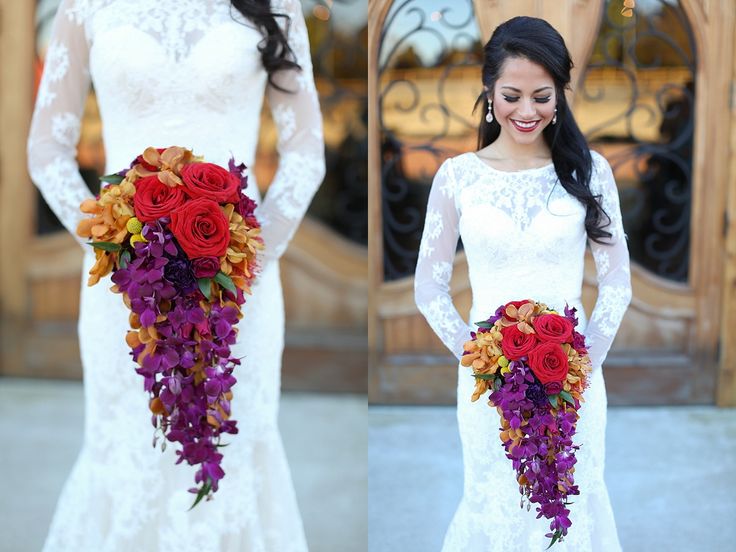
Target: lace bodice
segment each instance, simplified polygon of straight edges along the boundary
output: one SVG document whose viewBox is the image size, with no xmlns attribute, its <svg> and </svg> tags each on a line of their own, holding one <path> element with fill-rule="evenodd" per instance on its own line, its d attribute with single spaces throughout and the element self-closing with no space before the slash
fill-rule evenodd
<svg viewBox="0 0 736 552">
<path fill-rule="evenodd" d="M 500 305 L 510 300 L 535 299 L 561 310 L 568 303 L 582 311 L 581 298 L 586 240 L 590 244 L 598 274 L 598 298 L 585 331 L 594 368 L 602 365 L 631 298 L 629 258 L 622 222 L 617 190 L 610 166 L 600 154 L 591 151 L 593 158 L 591 188 L 611 220 L 607 229 L 613 236 L 605 246 L 588 240 L 584 227 L 585 207 L 561 186 L 552 165 L 516 172 L 505 172 L 494 169 L 471 152 L 446 160 L 438 170 L 431 188 L 415 277 L 416 305 L 444 344 L 459 358 L 471 329 L 453 306 L 449 285 L 458 238 L 462 238 L 467 259 L 473 299 L 470 322 L 487 318 Z"/>
<path fill-rule="evenodd" d="M 300 3 L 296 0 L 272 0 L 273 11 L 289 15 L 287 38 L 302 70 L 279 71 L 273 79 L 285 92 L 269 84 L 257 49 L 264 36 L 226 0 L 62 0 L 52 33 L 27 146 L 30 175 L 63 225 L 73 234 L 80 219 L 79 204 L 91 195 L 80 176 L 75 158 L 83 107 L 91 81 L 94 85 L 100 109 L 107 156 L 107 173 L 125 168 L 145 147 L 179 145 L 192 148 L 209 161 L 225 165 L 231 155 L 250 167 L 254 161 L 262 102 L 266 96 L 279 133 L 278 146 L 280 157 L 279 168 L 259 211 L 268 257 L 281 256 L 324 175 L 324 151 L 320 110 L 312 73 L 308 38 Z M 247 192 L 260 202 L 257 187 L 252 179 Z M 284 18 L 276 18 L 280 25 L 286 25 Z"/>
</svg>

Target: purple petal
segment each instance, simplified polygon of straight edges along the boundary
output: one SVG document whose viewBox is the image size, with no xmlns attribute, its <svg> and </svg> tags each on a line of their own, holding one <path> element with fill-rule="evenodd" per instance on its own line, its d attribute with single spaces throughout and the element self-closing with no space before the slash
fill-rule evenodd
<svg viewBox="0 0 736 552">
<path fill-rule="evenodd" d="M 155 323 L 156 319 L 156 315 L 154 311 L 150 309 L 146 309 L 141 316 L 140 319 L 141 324 L 145 327 L 150 327 Z"/>
</svg>

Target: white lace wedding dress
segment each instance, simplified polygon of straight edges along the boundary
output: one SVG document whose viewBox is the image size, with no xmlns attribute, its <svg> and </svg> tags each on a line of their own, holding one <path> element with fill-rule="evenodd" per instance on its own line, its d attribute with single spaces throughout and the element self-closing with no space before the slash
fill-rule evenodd
<svg viewBox="0 0 736 552">
<path fill-rule="evenodd" d="M 312 72 L 308 39 L 300 4 L 297 0 L 272 0 L 273 10 L 289 15 L 288 40 L 302 69 L 276 73 L 275 81 L 293 94 L 270 86 L 257 48 L 263 36 L 225 0 L 63 0 L 55 21 L 29 138 L 29 165 L 32 178 L 65 227 L 73 233 L 81 217 L 77 206 L 91 195 L 79 175 L 75 152 L 85 98 L 92 80 L 101 111 L 108 172 L 120 171 L 148 146 L 185 145 L 212 162 L 225 165 L 231 155 L 250 166 L 254 162 L 262 102 L 266 96 L 278 128 L 280 161 L 277 174 L 258 212 L 267 249 L 260 278 L 246 304 L 234 355 L 245 359 L 238 371 L 232 410 L 241 432 L 226 438 L 223 467 L 226 474 L 214 499 L 187 511 L 192 502 L 193 467 L 176 465 L 173 444 L 164 453 L 151 447 L 153 432 L 142 377 L 137 375 L 124 339 L 129 322 L 121 296 L 111 293 L 109 277 L 89 289 L 85 276 L 93 262 L 92 248 L 85 245 L 79 336 L 84 373 L 85 419 L 83 447 L 62 492 L 44 548 L 48 551 L 304 551 L 307 546 L 277 425 L 284 318 L 278 261 L 324 175 L 324 154 L 321 118 Z M 248 192 L 260 204 L 258 189 L 251 174 Z"/>
<path fill-rule="evenodd" d="M 597 269 L 599 296 L 588 324 L 581 302 L 584 255 L 587 237 L 584 226 L 585 208 L 562 188 L 552 165 L 516 172 L 496 171 L 472 152 L 444 161 L 435 177 L 430 194 L 415 281 L 417 306 L 445 345 L 459 358 L 471 330 L 452 304 L 449 284 L 458 238 L 462 238 L 467 259 L 473 298 L 470 322 L 489 318 L 499 306 L 511 300 L 535 299 L 561 311 L 566 303 L 577 308 L 581 331 L 586 334 L 594 369 L 575 438 L 582 446 L 577 455 L 575 481 L 581 492 L 570 505 L 572 526 L 563 544 L 554 545 L 567 552 L 604 552 L 621 550 L 604 477 L 605 439 L 607 397 L 601 366 L 631 298 L 629 260 L 616 187 L 610 167 L 604 158 L 593 151 L 592 192 L 601 195 L 601 204 L 613 221 L 607 229 L 613 236 L 608 246 L 590 242 Z M 519 506 L 521 497 L 510 460 L 506 458 L 499 436 L 500 419 L 496 409 L 488 406 L 486 400 L 470 401 L 474 385 L 471 369 L 458 366 L 457 415 L 464 459 L 464 495 L 445 537 L 443 552 L 489 551 L 526 552 L 544 551 L 548 543 L 549 521 Z"/>
</svg>

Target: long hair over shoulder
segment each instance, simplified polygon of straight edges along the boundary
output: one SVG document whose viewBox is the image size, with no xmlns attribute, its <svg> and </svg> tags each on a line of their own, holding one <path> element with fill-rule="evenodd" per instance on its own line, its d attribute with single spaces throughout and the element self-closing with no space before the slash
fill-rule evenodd
<svg viewBox="0 0 736 552">
<path fill-rule="evenodd" d="M 254 24 L 264 37 L 258 46 L 263 65 L 268 75 L 268 80 L 271 85 L 280 90 L 286 91 L 273 81 L 273 76 L 277 71 L 292 69 L 300 70 L 301 68 L 297 62 L 294 53 L 288 43 L 288 34 L 290 19 L 288 15 L 276 13 L 272 11 L 270 0 L 231 0 L 231 5 L 236 9 L 247 19 Z M 283 31 L 277 22 L 277 18 L 284 18 L 286 22 Z"/>
</svg>

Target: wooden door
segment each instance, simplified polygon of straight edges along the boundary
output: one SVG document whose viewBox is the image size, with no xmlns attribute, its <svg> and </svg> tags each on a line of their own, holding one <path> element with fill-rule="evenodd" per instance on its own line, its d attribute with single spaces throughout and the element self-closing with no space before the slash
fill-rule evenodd
<svg viewBox="0 0 736 552">
<path fill-rule="evenodd" d="M 686 404 L 715 402 L 718 378 L 720 374 L 719 402 L 726 405 L 735 397 L 734 368 L 726 363 L 719 364 L 719 339 L 724 336 L 731 343 L 730 330 L 720 328 L 721 317 L 730 311 L 723 306 L 724 208 L 730 174 L 729 156 L 730 120 L 729 90 L 732 74 L 734 43 L 734 5 L 700 0 L 682 0 L 673 17 L 666 6 L 656 19 L 642 10 L 620 29 L 622 52 L 631 46 L 636 53 L 648 50 L 647 42 L 673 20 L 692 43 L 692 76 L 694 97 L 686 198 L 685 204 L 687 252 L 678 252 L 679 273 L 669 274 L 647 256 L 652 250 L 639 246 L 632 261 L 633 299 L 605 365 L 610 404 Z M 450 83 L 440 85 L 447 101 L 432 100 L 434 113 L 445 113 L 449 120 L 443 135 L 434 126 L 425 142 L 415 136 L 400 142 L 395 135 L 407 131 L 392 124 L 390 110 L 401 103 L 405 112 L 422 104 L 419 89 L 423 73 L 432 70 L 437 82 L 458 69 L 452 63 L 458 52 L 445 55 L 439 66 L 414 70 L 413 102 L 389 101 L 392 93 L 410 78 L 387 62 L 386 49 L 411 40 L 410 33 L 424 32 L 427 37 L 450 33 L 447 29 L 430 30 L 432 21 L 448 20 L 459 4 L 447 2 L 447 10 L 423 14 L 419 3 L 378 0 L 370 5 L 369 72 L 370 140 L 370 222 L 375 239 L 370 252 L 370 292 L 369 335 L 372 348 L 369 388 L 371 402 L 452 403 L 455 395 L 455 361 L 431 332 L 414 305 L 412 274 L 392 275 L 392 250 L 397 240 L 396 214 L 391 212 L 391 198 L 398 196 L 390 181 L 399 166 L 402 178 L 425 158 L 426 170 L 414 180 L 428 185 L 433 171 L 449 151 L 474 150 L 472 131 L 464 138 L 452 130 L 461 101 L 447 100 Z M 594 148 L 602 152 L 613 165 L 627 218 L 637 206 L 636 187 L 641 188 L 661 140 L 631 136 L 626 140 L 612 138 L 596 126 L 602 110 L 596 108 L 587 78 L 611 79 L 634 70 L 624 62 L 615 68 L 601 67 L 584 74 L 598 33 L 612 25 L 611 11 L 620 9 L 615 2 L 545 2 L 509 0 L 477 0 L 473 3 L 483 43 L 497 24 L 515 15 L 533 15 L 547 19 L 564 35 L 576 65 L 573 104 L 578 121 L 591 121 L 586 130 Z M 464 254 L 457 254 L 451 287 L 454 300 L 461 313 L 467 316 L 471 299 Z M 687 95 L 686 77 L 667 68 L 650 69 L 639 63 L 635 69 L 653 81 L 674 82 Z M 588 252 L 586 260 L 583 300 L 587 313 L 591 312 L 596 297 L 594 264 Z M 632 102 L 618 123 L 635 133 L 646 126 L 638 117 L 645 107 Z M 414 24 L 397 31 L 400 10 L 413 10 Z M 459 70 L 474 70 L 478 84 L 474 94 L 480 93 L 480 70 L 479 65 Z M 447 24 L 459 28 L 462 17 L 456 17 Z M 421 61 L 422 49 L 415 46 L 412 55 Z M 405 50 L 400 63 L 411 64 Z M 660 126 L 670 116 L 660 114 Z"/>
</svg>

